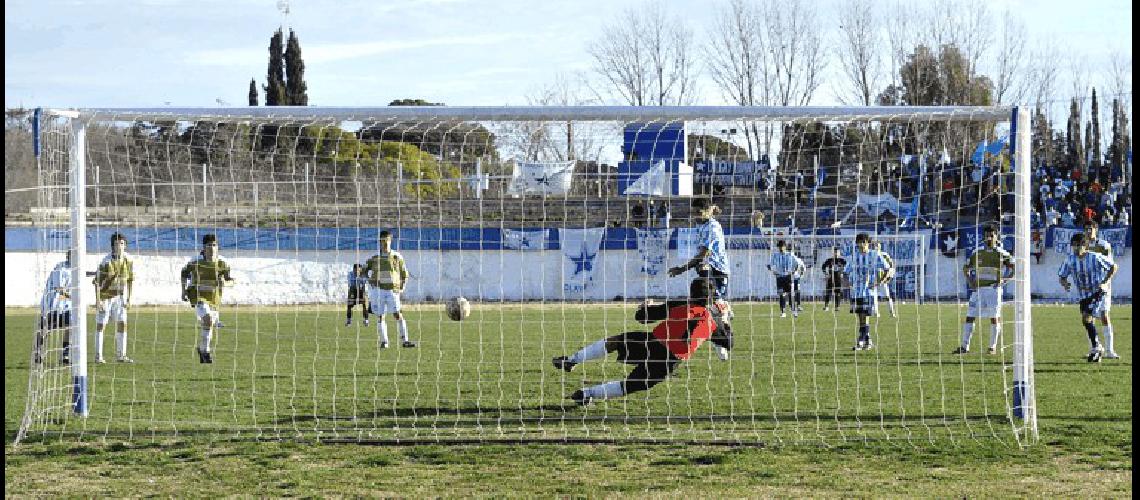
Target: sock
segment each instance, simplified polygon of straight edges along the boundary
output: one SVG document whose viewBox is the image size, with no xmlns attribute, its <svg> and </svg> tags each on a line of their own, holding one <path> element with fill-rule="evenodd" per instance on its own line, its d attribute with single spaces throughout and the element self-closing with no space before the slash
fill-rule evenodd
<svg viewBox="0 0 1140 500">
<path fill-rule="evenodd" d="M 377 329 L 379 334 L 380 342 L 383 344 L 387 344 L 389 339 L 388 338 L 386 323 L 382 320 L 377 320 Z"/>
<path fill-rule="evenodd" d="M 350 306 L 347 306 L 347 312 L 346 314 L 347 320 L 351 321 L 353 312 L 353 308 L 350 304 Z"/>
<path fill-rule="evenodd" d="M 860 325 L 858 329 L 859 334 L 857 342 L 861 342 L 866 343 L 871 341 L 869 333 L 870 328 L 869 325 Z"/>
<path fill-rule="evenodd" d="M 1084 324 L 1085 326 L 1091 346 L 1095 349 L 1099 344 L 1096 328 L 1094 323 L 1090 322 Z"/>
<path fill-rule="evenodd" d="M 103 327 L 97 327 L 95 334 L 95 353 L 97 359 L 103 359 L 103 342 L 104 338 Z"/>
<path fill-rule="evenodd" d="M 989 347 L 995 349 L 996 349 L 1001 332 L 1001 324 L 991 324 L 991 329 L 990 342 Z"/>
<path fill-rule="evenodd" d="M 781 312 L 784 312 L 786 307 L 786 298 L 784 293 L 780 293 L 779 296 L 780 304 L 780 308 Z"/>
<path fill-rule="evenodd" d="M 1107 352 L 1111 353 L 1115 353 L 1114 346 L 1114 339 L 1112 325 L 1108 325 L 1103 328 Z"/>
<path fill-rule="evenodd" d="M 202 327 L 201 332 L 199 346 L 198 348 L 200 352 L 210 352 L 210 344 L 212 329 L 211 327 Z"/>
<path fill-rule="evenodd" d="M 574 354 L 569 358 L 572 363 L 580 363 L 591 360 L 604 358 L 606 355 L 606 342 L 604 339 L 595 342 L 586 346 Z"/>
<path fill-rule="evenodd" d="M 126 331 L 118 331 L 115 336 L 116 348 L 116 358 L 126 357 L 126 351 L 127 335 Z"/>
<path fill-rule="evenodd" d="M 584 389 L 583 393 L 588 397 L 599 399 L 607 399 L 619 397 L 625 394 L 621 381 L 612 381 L 597 385 Z"/>
<path fill-rule="evenodd" d="M 974 323 L 970 322 L 964 324 L 963 329 L 961 348 L 968 351 L 974 328 Z"/>
<path fill-rule="evenodd" d="M 402 318 L 397 321 L 397 325 L 398 333 L 402 342 L 406 342 L 409 340 L 406 320 Z"/>
</svg>

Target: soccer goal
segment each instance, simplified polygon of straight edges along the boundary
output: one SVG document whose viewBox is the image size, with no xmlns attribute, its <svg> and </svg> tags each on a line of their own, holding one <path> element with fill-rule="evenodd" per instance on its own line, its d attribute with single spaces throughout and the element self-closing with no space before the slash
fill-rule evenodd
<svg viewBox="0 0 1140 500">
<path fill-rule="evenodd" d="M 38 201 L 21 228 L 10 224 L 6 267 L 27 285 L 25 304 L 71 321 L 29 322 L 30 388 L 18 439 L 159 439 L 171 436 L 371 442 L 597 442 L 834 443 L 869 440 L 936 443 L 995 438 L 1023 445 L 1037 440 L 1029 291 L 1029 115 L 1022 109 L 989 107 L 755 108 L 727 107 L 252 107 L 43 110 L 30 122 L 39 171 Z M 986 270 L 966 265 L 991 227 L 1010 256 Z M 470 314 L 456 322 L 444 309 L 457 296 L 470 301 Z M 1004 301 L 971 307 L 975 284 Z M 780 241 L 796 259 L 775 256 Z M 962 336 L 969 315 L 976 338 Z M 711 289 L 693 283 L 701 275 L 711 279 Z"/>
</svg>

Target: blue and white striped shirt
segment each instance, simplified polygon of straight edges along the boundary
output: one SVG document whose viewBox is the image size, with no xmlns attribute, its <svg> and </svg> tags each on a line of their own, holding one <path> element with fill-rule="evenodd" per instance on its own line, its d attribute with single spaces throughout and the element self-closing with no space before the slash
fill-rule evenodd
<svg viewBox="0 0 1140 500">
<path fill-rule="evenodd" d="M 348 283 L 350 288 L 355 288 L 364 287 L 367 282 L 367 277 L 363 274 L 359 274 L 359 275 L 352 271 L 349 271 L 348 276 Z"/>
<path fill-rule="evenodd" d="M 72 302 L 70 296 L 72 292 L 72 271 L 71 264 L 65 261 L 57 264 L 51 272 L 45 285 L 43 295 L 41 299 L 41 315 L 45 315 L 55 312 L 59 313 L 71 311 Z"/>
<path fill-rule="evenodd" d="M 851 298 L 869 298 L 878 297 L 875 289 L 880 277 L 880 271 L 888 271 L 890 267 L 882 252 L 874 250 L 863 252 L 856 248 L 847 262 L 844 271 L 848 276 L 851 284 Z"/>
<path fill-rule="evenodd" d="M 791 275 L 797 276 L 802 275 L 805 268 L 803 261 L 791 252 L 780 252 L 778 251 L 772 254 L 768 268 L 775 274 L 780 277 Z"/>
<path fill-rule="evenodd" d="M 707 262 L 712 268 L 725 274 L 729 274 L 729 263 L 726 248 L 725 237 L 721 225 L 714 219 L 710 218 L 707 222 L 698 227 L 698 245 L 708 249 Z"/>
<path fill-rule="evenodd" d="M 1097 292 L 1100 284 L 1106 277 L 1114 265 L 1112 261 L 1100 254 L 1088 250 L 1083 256 L 1079 257 L 1075 254 L 1070 255 L 1062 264 L 1058 271 L 1058 276 L 1062 278 L 1072 277 L 1081 299 L 1087 298 Z"/>
</svg>

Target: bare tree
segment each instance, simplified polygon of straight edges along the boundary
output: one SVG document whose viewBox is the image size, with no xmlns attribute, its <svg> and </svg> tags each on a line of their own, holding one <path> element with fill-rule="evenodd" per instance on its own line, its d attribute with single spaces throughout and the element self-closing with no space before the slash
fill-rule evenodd
<svg viewBox="0 0 1140 500">
<path fill-rule="evenodd" d="M 603 37 L 589 46 L 588 51 L 594 61 L 594 69 L 602 79 L 607 90 L 623 101 L 633 106 L 688 104 L 694 98 L 696 78 L 692 49 L 692 33 L 685 25 L 684 20 L 667 16 L 660 3 L 651 3 L 642 8 L 632 8 L 626 11 L 618 22 L 605 28 Z"/>
<path fill-rule="evenodd" d="M 957 46 L 970 64 L 968 68 L 971 74 L 977 74 L 979 64 L 993 40 L 993 29 L 991 23 L 991 18 L 987 4 L 984 0 L 945 0 L 931 4 L 930 10 L 919 16 L 920 22 L 926 29 L 924 41 L 934 49 L 939 50 L 942 46 L 951 44 Z"/>
<path fill-rule="evenodd" d="M 1089 90 L 1089 71 L 1087 61 L 1083 53 L 1071 52 L 1068 57 L 1071 91 L 1071 96 L 1077 99 L 1078 105 L 1083 111 Z"/>
<path fill-rule="evenodd" d="M 582 122 L 518 122 L 518 130 L 513 130 L 505 136 L 514 139 L 516 143 L 509 145 L 526 161 L 558 161 L 599 158 L 604 145 L 600 138 L 607 136 L 598 127 L 613 127 L 605 123 Z M 534 106 L 584 106 L 600 104 L 600 99 L 588 90 L 584 75 L 577 73 L 557 73 L 552 81 L 532 91 L 527 97 L 527 104 Z"/>
<path fill-rule="evenodd" d="M 1114 97 L 1120 100 L 1121 105 L 1127 114 L 1131 115 L 1132 69 L 1132 61 L 1131 52 L 1126 53 L 1117 48 L 1109 52 L 1108 63 L 1105 67 L 1106 74 L 1105 78 L 1107 87 Z"/>
<path fill-rule="evenodd" d="M 774 104 L 785 106 L 803 106 L 808 104 L 821 83 L 821 77 L 826 61 L 822 45 L 822 32 L 815 6 L 803 0 L 766 0 L 764 6 L 764 28 L 771 52 L 774 69 L 773 81 L 775 89 Z"/>
<path fill-rule="evenodd" d="M 706 57 L 708 70 L 712 79 L 728 101 L 740 106 L 767 105 L 771 103 L 772 91 L 771 80 L 773 75 L 768 48 L 761 22 L 761 12 L 755 4 L 739 0 L 731 0 L 727 6 L 719 12 L 715 19 Z M 761 149 L 761 135 L 755 122 L 743 123 L 749 157 L 755 159 L 755 153 Z"/>
<path fill-rule="evenodd" d="M 840 39 L 837 50 L 837 58 L 840 62 L 844 78 L 847 80 L 849 95 L 839 97 L 846 103 L 854 102 L 868 107 L 879 90 L 879 78 L 881 71 L 881 55 L 880 20 L 871 7 L 875 4 L 870 0 L 847 0 L 840 10 Z"/>
<path fill-rule="evenodd" d="M 1001 26 L 1002 27 L 1000 44 L 998 48 L 996 65 L 995 96 L 997 103 L 1003 104 L 1018 103 L 1023 100 L 1028 90 L 1028 81 L 1025 77 L 1026 65 L 1026 42 L 1027 38 L 1025 24 L 1014 16 L 1008 8 L 1004 13 Z"/>
<path fill-rule="evenodd" d="M 913 50 L 919 43 L 919 37 L 917 31 L 920 22 L 917 9 L 910 4 L 899 1 L 892 5 L 886 18 L 886 29 L 889 46 L 890 76 L 890 83 L 895 84 L 899 83 L 900 72 Z"/>
<path fill-rule="evenodd" d="M 1059 103 L 1055 100 L 1056 84 L 1058 72 L 1059 51 L 1051 38 L 1043 38 L 1031 55 L 1028 62 L 1026 74 L 1026 80 L 1029 84 L 1028 91 L 1028 98 L 1032 99 L 1035 106 L 1043 108 L 1050 121 L 1054 121 L 1057 116 L 1055 108 Z"/>
</svg>

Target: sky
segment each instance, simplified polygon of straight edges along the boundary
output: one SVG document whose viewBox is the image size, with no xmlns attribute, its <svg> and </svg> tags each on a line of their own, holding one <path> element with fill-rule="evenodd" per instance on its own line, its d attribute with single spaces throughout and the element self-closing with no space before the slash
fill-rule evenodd
<svg viewBox="0 0 1140 500">
<path fill-rule="evenodd" d="M 624 10 L 644 5 L 644 1 L 616 0 L 485 0 L 349 0 L 341 1 L 291 0 L 287 17 L 281 13 L 278 0 L 69 0 L 5 0 L 5 107 L 125 107 L 246 105 L 250 79 L 265 84 L 269 37 L 281 25 L 295 29 L 301 43 L 310 105 L 345 106 L 383 106 L 394 99 L 417 98 L 454 105 L 522 105 L 540 87 L 551 82 L 557 73 L 589 72 L 592 62 L 586 49 Z M 1006 6 L 1023 16 L 1033 41 L 1049 38 L 1066 58 L 1085 60 L 1093 83 L 1101 78 L 1099 69 L 1113 48 L 1131 56 L 1131 3 L 1124 0 L 1046 0 L 993 0 L 990 10 L 1000 13 Z M 703 41 L 723 0 L 665 1 L 665 10 L 688 21 L 698 43 Z M 709 80 L 702 79 L 700 104 L 725 104 Z M 823 88 L 811 104 L 830 105 L 838 103 L 833 89 Z M 834 0 L 815 3 L 826 11 Z"/>
</svg>

